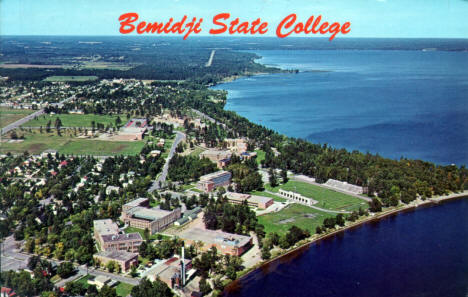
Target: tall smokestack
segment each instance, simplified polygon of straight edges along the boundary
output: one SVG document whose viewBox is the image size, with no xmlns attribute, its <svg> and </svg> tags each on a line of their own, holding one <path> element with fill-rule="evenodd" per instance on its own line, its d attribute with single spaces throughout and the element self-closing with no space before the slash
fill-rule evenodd
<svg viewBox="0 0 468 297">
<path fill-rule="evenodd" d="M 184 249 L 184 247 L 182 247 L 182 254 L 181 252 L 182 260 L 182 264 L 181 262 L 182 267 L 181 271 L 182 277 L 182 286 L 185 286 L 185 276 L 186 278 L 185 266 Z"/>
</svg>

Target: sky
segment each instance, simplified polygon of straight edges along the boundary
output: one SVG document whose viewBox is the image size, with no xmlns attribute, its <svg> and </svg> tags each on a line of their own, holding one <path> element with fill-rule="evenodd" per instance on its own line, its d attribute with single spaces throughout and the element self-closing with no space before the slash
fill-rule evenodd
<svg viewBox="0 0 468 297">
<path fill-rule="evenodd" d="M 227 12 L 231 14 L 229 21 L 239 17 L 240 21 L 252 21 L 258 18 L 269 23 L 269 30 L 266 36 L 275 36 L 276 27 L 282 19 L 291 13 L 296 13 L 299 21 L 306 22 L 310 16 L 322 15 L 323 19 L 330 22 L 351 22 L 351 32 L 345 36 L 352 37 L 432 38 L 468 38 L 468 0 L 238 0 L 234 1 L 208 0 L 41 0 L 0 0 L 0 35 L 119 35 L 120 24 L 117 18 L 124 13 L 135 12 L 139 14 L 140 20 L 148 22 L 166 22 L 171 16 L 177 21 L 183 16 L 203 18 L 202 31 L 199 35 L 208 35 L 208 31 L 213 28 L 212 19 L 216 14 Z"/>
</svg>

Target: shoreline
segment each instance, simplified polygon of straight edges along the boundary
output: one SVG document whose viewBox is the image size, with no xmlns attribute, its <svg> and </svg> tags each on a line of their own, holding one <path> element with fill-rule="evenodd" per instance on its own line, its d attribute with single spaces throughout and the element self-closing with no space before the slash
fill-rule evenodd
<svg viewBox="0 0 468 297">
<path fill-rule="evenodd" d="M 452 193 L 448 195 L 429 198 L 425 200 L 416 200 L 407 205 L 402 205 L 395 208 L 385 210 L 381 212 L 370 215 L 348 225 L 325 234 L 313 237 L 313 236 L 307 239 L 292 249 L 280 254 L 273 258 L 259 263 L 250 268 L 238 278 L 232 281 L 225 286 L 220 296 L 224 296 L 226 292 L 232 291 L 236 290 L 242 280 L 246 278 L 254 272 L 282 259 L 295 254 L 306 249 L 311 245 L 335 236 L 346 231 L 360 227 L 365 224 L 379 221 L 393 215 L 410 211 L 414 211 L 421 207 L 427 207 L 436 206 L 441 203 L 449 201 L 468 198 L 468 190 L 466 190 L 461 193 Z"/>
</svg>

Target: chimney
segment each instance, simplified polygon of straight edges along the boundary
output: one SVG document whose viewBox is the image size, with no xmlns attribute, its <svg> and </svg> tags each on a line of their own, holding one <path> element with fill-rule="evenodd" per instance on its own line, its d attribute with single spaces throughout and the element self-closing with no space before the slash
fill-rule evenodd
<svg viewBox="0 0 468 297">
<path fill-rule="evenodd" d="M 182 277 L 182 287 L 185 286 L 185 279 L 186 275 L 185 268 L 185 264 L 184 251 L 184 247 L 182 247 L 182 253 L 181 251 L 182 261 L 181 263 L 182 267 L 181 271 Z"/>
</svg>

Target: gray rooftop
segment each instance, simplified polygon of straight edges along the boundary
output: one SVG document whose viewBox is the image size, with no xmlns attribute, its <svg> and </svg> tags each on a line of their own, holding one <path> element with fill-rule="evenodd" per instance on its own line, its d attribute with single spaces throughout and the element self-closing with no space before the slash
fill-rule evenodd
<svg viewBox="0 0 468 297">
<path fill-rule="evenodd" d="M 110 235 L 119 233 L 119 229 L 116 223 L 115 223 L 110 219 L 103 219 L 101 220 L 94 220 L 93 222 L 94 230 L 102 236 L 105 235 Z"/>
<path fill-rule="evenodd" d="M 138 233 L 129 233 L 127 234 L 113 234 L 104 235 L 102 236 L 102 240 L 105 242 L 115 242 L 128 241 L 143 240 L 140 234 Z"/>
<path fill-rule="evenodd" d="M 139 256 L 138 255 L 137 253 L 132 253 L 120 250 L 110 250 L 106 251 L 103 251 L 99 252 L 96 254 L 94 255 L 104 257 L 120 261 L 127 261 L 132 259 Z"/>
<path fill-rule="evenodd" d="M 251 236 L 247 236 L 229 233 L 221 231 L 210 230 L 206 230 L 199 228 L 188 229 L 183 231 L 179 234 L 180 238 L 184 239 L 188 239 L 194 241 L 200 241 L 211 244 L 219 244 L 235 246 L 240 247 L 245 245 L 251 240 Z"/>
</svg>

